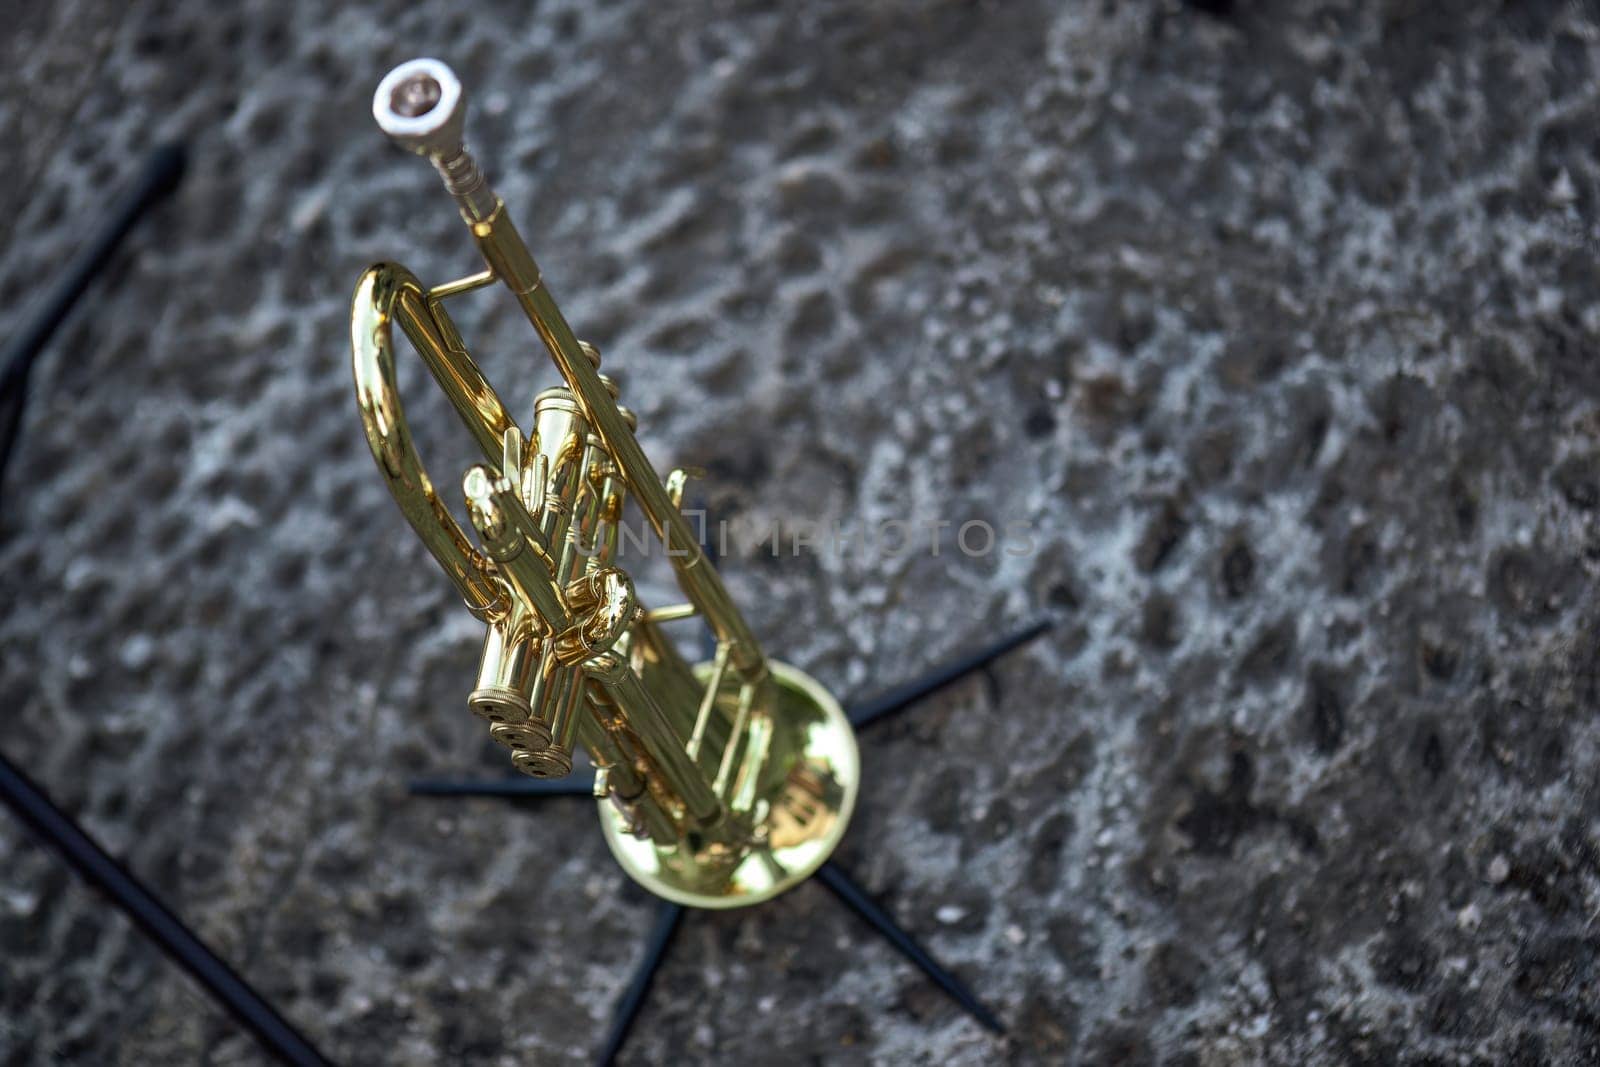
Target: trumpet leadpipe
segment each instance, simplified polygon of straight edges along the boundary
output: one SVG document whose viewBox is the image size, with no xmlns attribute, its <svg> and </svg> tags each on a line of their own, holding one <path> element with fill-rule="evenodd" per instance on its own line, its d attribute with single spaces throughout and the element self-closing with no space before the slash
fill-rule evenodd
<svg viewBox="0 0 1600 1067">
<path fill-rule="evenodd" d="M 660 479 L 546 288 L 540 284 L 537 269 L 503 210 L 497 210 L 491 218 L 473 225 L 473 233 L 487 262 L 512 290 L 624 478 L 645 517 L 668 550 L 666 554 L 687 597 L 697 603 L 719 640 L 730 645 L 730 663 L 746 683 L 764 686 L 767 672 L 763 653 L 714 568 L 709 563 L 691 527 L 678 508 L 673 505 Z"/>
</svg>

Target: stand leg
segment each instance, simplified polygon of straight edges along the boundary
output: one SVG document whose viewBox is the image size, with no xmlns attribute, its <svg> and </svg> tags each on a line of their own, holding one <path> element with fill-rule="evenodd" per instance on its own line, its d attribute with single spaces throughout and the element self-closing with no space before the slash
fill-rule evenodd
<svg viewBox="0 0 1600 1067">
<path fill-rule="evenodd" d="M 155 149 L 130 187 L 118 196 L 99 228 L 68 264 L 60 278 L 0 352 L 0 477 L 2 477 L 19 429 L 30 372 L 45 345 L 107 261 L 113 251 L 143 214 L 177 186 L 185 167 L 185 153 L 181 146 L 168 144 Z"/>
<path fill-rule="evenodd" d="M 150 889 L 96 844 L 72 818 L 57 808 L 43 791 L 5 758 L 0 756 L 0 799 L 33 831 L 54 847 L 77 873 L 101 892 L 171 959 L 185 969 L 212 998 L 282 1061 L 296 1065 L 327 1065 L 326 1059 L 265 1000 L 173 914 Z M 118 196 L 101 225 L 69 263 L 56 284 L 0 352 L 0 479 L 3 474 L 19 431 L 30 373 L 44 347 L 121 241 L 143 215 L 178 185 L 185 167 L 185 152 L 180 145 L 165 145 L 155 149 L 130 187 Z"/>
<path fill-rule="evenodd" d="M 859 729 L 879 719 L 900 711 L 924 697 L 985 666 L 997 658 L 1045 633 L 1054 623 L 1048 619 L 1041 619 L 1018 631 L 983 647 L 961 655 L 931 670 L 924 676 L 886 691 L 846 710 L 853 727 Z"/>
<path fill-rule="evenodd" d="M 294 1067 L 326 1067 L 327 1061 L 292 1025 L 191 931 L 147 887 L 97 845 L 77 823 L 53 804 L 45 793 L 8 761 L 0 756 L 0 797 L 23 823 L 54 847 L 78 874 L 100 891 L 173 961 L 183 967 L 215 1001 L 256 1037 L 263 1047 Z"/>
<path fill-rule="evenodd" d="M 843 871 L 833 860 L 828 860 L 818 870 L 815 877 L 893 946 L 934 981 L 945 992 L 984 1027 L 997 1034 L 1005 1033 L 1004 1025 L 969 989 L 941 965 L 902 928 L 889 915 L 866 891 Z"/>
<path fill-rule="evenodd" d="M 686 909 L 681 905 L 665 900 L 659 902 L 656 920 L 647 943 L 644 955 L 615 1007 L 611 1026 L 602 1049 L 595 1062 L 598 1067 L 610 1067 L 621 1048 L 642 1006 L 656 973 L 675 934 Z"/>
<path fill-rule="evenodd" d="M 593 796 L 594 776 L 589 773 L 578 772 L 559 779 L 537 779 L 525 776 L 500 780 L 480 780 L 421 779 L 410 781 L 407 792 L 415 796 L 461 797 L 502 797 Z"/>
</svg>

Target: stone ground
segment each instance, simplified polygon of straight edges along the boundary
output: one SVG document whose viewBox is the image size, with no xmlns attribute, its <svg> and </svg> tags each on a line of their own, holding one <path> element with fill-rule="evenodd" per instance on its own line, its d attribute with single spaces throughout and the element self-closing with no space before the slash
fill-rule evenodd
<svg viewBox="0 0 1600 1067">
<path fill-rule="evenodd" d="M 867 694 L 1037 613 L 1058 620 L 1050 638 L 863 739 L 867 786 L 840 858 L 1009 1020 L 1006 1040 L 985 1035 L 815 886 L 753 911 L 691 918 L 626 1052 L 627 1062 L 1563 1064 L 1600 1061 L 1600 597 L 1600 281 L 1599 20 L 1587 4 L 1239 1 L 1221 18 L 1166 3 L 611 3 L 329 5 L 10 4 L 0 114 L 11 178 L 0 190 L 0 333 L 10 330 L 148 144 L 182 134 L 194 153 L 187 184 L 127 245 L 43 362 L 0 519 L 0 748 L 26 766 L 341 1063 L 583 1063 L 636 956 L 653 906 L 612 864 L 585 801 L 531 808 L 407 799 L 410 774 L 504 767 L 464 708 L 480 637 L 387 498 L 361 437 L 347 371 L 347 299 L 362 266 L 392 255 L 434 281 L 476 268 L 460 224 L 425 166 L 388 148 L 367 115 L 370 88 L 394 61 L 431 52 L 456 63 L 478 95 L 472 137 L 580 331 L 602 346 L 658 462 L 705 464 L 708 501 L 726 518 L 1028 522 L 1031 544 L 970 559 L 947 536 L 940 556 L 736 550 L 724 567 L 760 636 L 848 697 Z M 257 1048 L 8 818 L 0 818 L 0 1062 L 257 1064 Z M 462 321 L 502 390 L 526 398 L 552 374 L 507 300 L 483 300 Z M 437 481 L 452 485 L 471 445 L 411 364 L 401 373 Z"/>
</svg>

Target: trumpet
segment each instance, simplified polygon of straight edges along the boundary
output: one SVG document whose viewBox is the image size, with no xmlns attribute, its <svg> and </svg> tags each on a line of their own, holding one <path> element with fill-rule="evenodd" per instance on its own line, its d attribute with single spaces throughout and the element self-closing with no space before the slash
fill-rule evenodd
<svg viewBox="0 0 1600 1067">
<path fill-rule="evenodd" d="M 466 704 L 520 771 L 538 777 L 566 776 L 580 747 L 596 769 L 595 790 L 605 839 L 627 874 L 658 896 L 691 906 L 727 909 L 768 899 L 808 877 L 828 858 L 850 819 L 859 787 L 859 758 L 851 726 L 833 695 L 803 671 L 766 656 L 681 511 L 686 469 L 661 479 L 635 438 L 636 416 L 618 402 L 618 383 L 602 373 L 599 350 L 575 337 L 521 236 L 464 144 L 466 92 L 449 66 L 419 58 L 396 67 L 379 84 L 373 100 L 374 119 L 394 142 L 433 163 L 485 263 L 481 272 L 429 287 L 395 263 L 379 263 L 362 274 L 352 303 L 351 342 L 355 388 L 367 443 L 402 514 L 486 630 L 480 668 Z M 477 366 L 445 308 L 446 302 L 497 283 L 510 292 L 548 352 L 561 380 L 534 396 L 531 421 L 521 428 Z M 483 453 L 460 482 L 474 541 L 438 497 L 413 443 L 397 388 L 394 354 L 395 326 L 416 350 Z M 623 508 L 630 497 L 664 549 L 686 602 L 647 608 L 617 558 Z M 691 665 L 668 632 L 669 623 L 701 619 L 717 640 L 711 661 Z"/>
</svg>

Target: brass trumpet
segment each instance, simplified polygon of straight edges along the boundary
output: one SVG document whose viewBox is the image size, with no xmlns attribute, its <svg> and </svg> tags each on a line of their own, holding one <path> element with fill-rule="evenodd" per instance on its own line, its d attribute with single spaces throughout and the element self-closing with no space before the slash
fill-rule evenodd
<svg viewBox="0 0 1600 1067">
<path fill-rule="evenodd" d="M 820 684 L 792 666 L 767 659 L 680 510 L 684 470 L 661 480 L 635 438 L 636 416 L 617 403 L 617 384 L 599 372 L 600 353 L 574 336 L 504 207 L 463 145 L 466 94 L 452 70 L 434 59 L 417 59 L 393 69 L 378 86 L 372 109 L 379 126 L 398 144 L 427 158 L 442 177 L 487 266 L 479 273 L 429 288 L 398 264 L 377 264 L 362 274 L 353 301 L 351 336 L 356 393 L 370 449 L 400 509 L 487 631 L 479 674 L 467 703 L 520 771 L 543 778 L 568 774 L 578 745 L 594 763 L 602 826 L 613 853 L 631 876 L 659 896 L 695 907 L 734 907 L 768 899 L 807 877 L 825 861 L 844 831 L 858 793 L 859 760 L 853 732 L 838 703 Z M 471 357 L 445 309 L 445 301 L 499 282 L 510 291 L 554 361 L 562 382 L 537 394 L 528 430 L 519 427 Z M 461 485 L 477 546 L 439 500 L 413 444 L 396 386 L 393 327 L 408 337 L 481 449 L 485 461 L 467 471 Z M 687 602 L 648 610 L 615 560 L 624 502 L 630 494 L 663 546 Z M 666 622 L 701 617 L 717 641 L 712 661 L 691 666 L 665 631 Z"/>
</svg>

